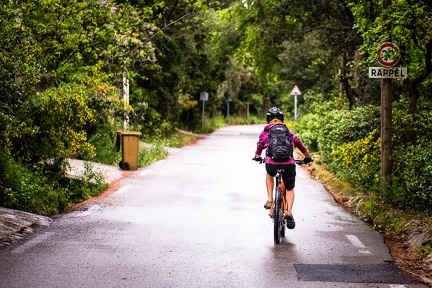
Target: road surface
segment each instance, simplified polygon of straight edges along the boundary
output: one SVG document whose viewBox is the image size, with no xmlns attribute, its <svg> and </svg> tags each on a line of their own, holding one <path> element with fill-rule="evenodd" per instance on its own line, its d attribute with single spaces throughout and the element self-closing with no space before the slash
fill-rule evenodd
<svg viewBox="0 0 432 288">
<path fill-rule="evenodd" d="M 383 287 L 389 288 L 426 287 L 415 282 L 395 267 L 381 235 L 337 205 L 321 184 L 311 179 L 302 168 L 297 168 L 296 198 L 294 208 L 296 228 L 288 231 L 280 246 L 273 243 L 272 222 L 263 206 L 266 200 L 265 183 L 265 167 L 251 161 L 262 125 L 224 127 L 193 145 L 182 148 L 166 159 L 136 171 L 121 181 L 118 189 L 110 195 L 82 206 L 76 211 L 56 217 L 49 227 L 45 227 L 8 247 L 0 250 L 0 288 L 25 287 L 256 287 Z"/>
</svg>

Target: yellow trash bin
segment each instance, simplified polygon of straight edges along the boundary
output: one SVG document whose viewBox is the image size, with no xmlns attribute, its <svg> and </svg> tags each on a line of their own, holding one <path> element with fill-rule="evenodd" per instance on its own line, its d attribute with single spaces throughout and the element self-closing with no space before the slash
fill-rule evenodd
<svg viewBox="0 0 432 288">
<path fill-rule="evenodd" d="M 117 133 L 116 146 L 116 150 L 119 151 L 119 147 L 121 142 L 122 150 L 122 160 L 119 164 L 120 168 L 124 170 L 136 170 L 138 165 L 139 138 L 142 134 L 141 132 L 127 131 L 119 131 Z"/>
</svg>

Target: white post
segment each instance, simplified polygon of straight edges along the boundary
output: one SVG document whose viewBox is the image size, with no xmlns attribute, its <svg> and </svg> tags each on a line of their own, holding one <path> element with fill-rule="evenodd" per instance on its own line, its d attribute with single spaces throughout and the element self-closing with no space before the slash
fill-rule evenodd
<svg viewBox="0 0 432 288">
<path fill-rule="evenodd" d="M 290 94 L 290 95 L 294 96 L 294 121 L 297 121 L 297 96 L 300 95 L 301 95 L 301 93 L 298 87 L 297 86 L 296 84 L 293 89 Z"/>
<path fill-rule="evenodd" d="M 129 81 L 127 77 L 125 75 L 123 78 L 123 91 L 124 109 L 124 124 L 123 122 L 124 128 L 127 128 L 129 119 L 127 109 L 128 111 L 129 101 Z"/>
<path fill-rule="evenodd" d="M 204 125 L 205 108 L 205 101 L 208 101 L 209 93 L 207 92 L 201 92 L 200 95 L 200 100 L 203 101 L 202 112 L 202 125 L 201 132 L 203 135 Z"/>
</svg>

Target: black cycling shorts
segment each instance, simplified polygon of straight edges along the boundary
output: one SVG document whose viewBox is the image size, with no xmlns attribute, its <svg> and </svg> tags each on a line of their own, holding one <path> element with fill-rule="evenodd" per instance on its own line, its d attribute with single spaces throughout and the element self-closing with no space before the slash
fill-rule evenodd
<svg viewBox="0 0 432 288">
<path fill-rule="evenodd" d="M 266 170 L 269 175 L 273 177 L 275 177 L 277 172 L 277 169 L 284 169 L 285 173 L 284 172 L 282 176 L 285 186 L 286 190 L 291 190 L 295 188 L 295 183 L 296 169 L 295 164 L 282 164 L 278 165 L 272 164 L 267 164 L 266 162 Z"/>
</svg>

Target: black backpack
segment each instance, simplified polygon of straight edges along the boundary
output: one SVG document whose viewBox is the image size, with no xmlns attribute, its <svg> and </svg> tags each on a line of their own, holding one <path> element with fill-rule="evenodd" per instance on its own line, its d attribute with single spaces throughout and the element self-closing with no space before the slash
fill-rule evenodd
<svg viewBox="0 0 432 288">
<path fill-rule="evenodd" d="M 267 149 L 267 156 L 271 157 L 274 161 L 279 162 L 285 162 L 292 158 L 293 158 L 293 153 L 292 136 L 288 128 L 284 125 L 276 125 L 270 128 L 268 133 L 269 145 Z"/>
</svg>

